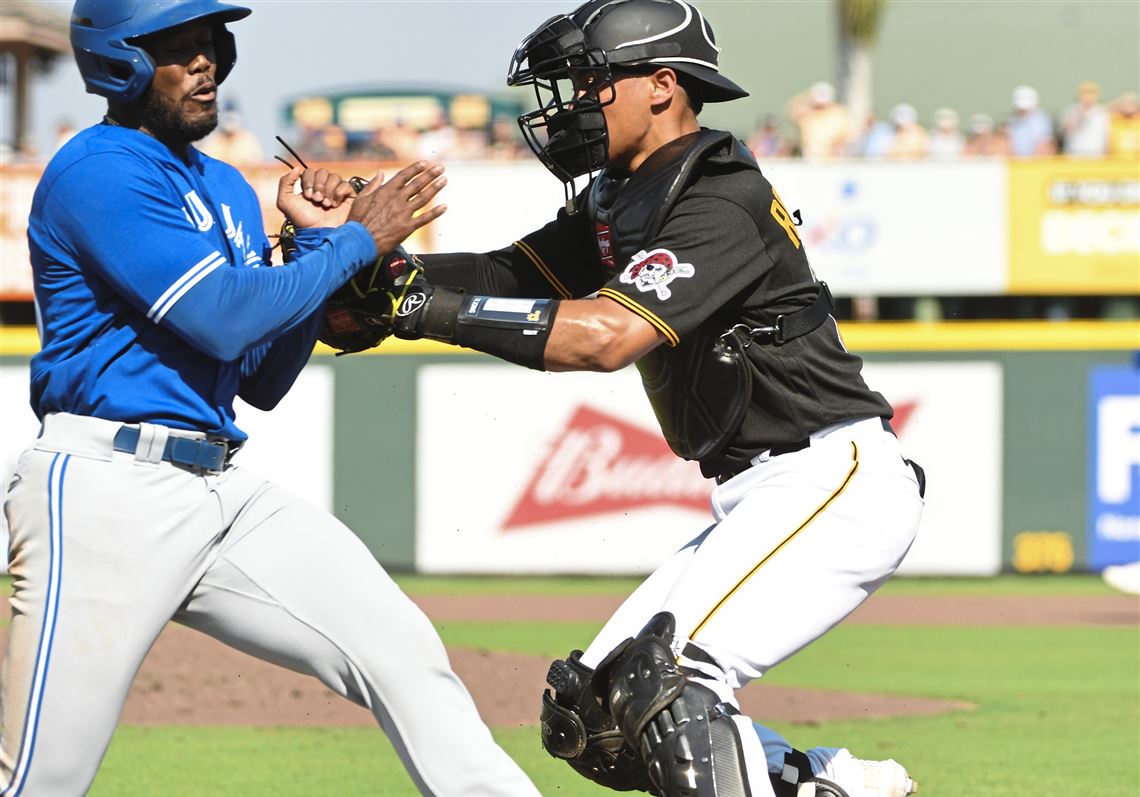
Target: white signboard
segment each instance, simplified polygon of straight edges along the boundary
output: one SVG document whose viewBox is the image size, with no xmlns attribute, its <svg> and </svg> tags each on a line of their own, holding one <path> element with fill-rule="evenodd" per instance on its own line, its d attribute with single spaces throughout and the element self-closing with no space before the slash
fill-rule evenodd
<svg viewBox="0 0 1140 797">
<path fill-rule="evenodd" d="M 552 221 L 566 202 L 562 185 L 543 165 L 530 161 L 488 164 L 484 163 L 450 163 L 447 167 L 448 184 L 440 195 L 440 201 L 447 204 L 449 211 L 422 231 L 422 238 L 428 252 L 484 252 L 508 246 L 518 239 Z"/>
<path fill-rule="evenodd" d="M 906 456 L 920 464 L 927 474 L 926 504 L 917 540 L 898 572 L 911 575 L 995 575 L 1001 570 L 1002 512 L 1002 369 L 996 362 L 967 362 L 959 363 L 867 363 L 863 372 L 869 386 L 883 394 L 896 410 L 892 423 Z"/>
<path fill-rule="evenodd" d="M 333 503 L 333 371 L 328 365 L 310 365 L 302 373 L 290 392 L 272 412 L 265 412 L 253 408 L 239 400 L 235 404 L 239 427 L 250 435 L 250 439 L 237 456 L 236 463 L 277 483 L 319 507 L 331 511 Z M 28 366 L 2 366 L 0 370 L 0 417 L 4 418 L 0 443 L 0 499 L 12 475 L 19 455 L 38 434 L 39 424 L 28 403 Z M 6 568 L 8 544 L 7 520 L 0 512 L 0 571 Z"/>
<path fill-rule="evenodd" d="M 420 572 L 513 573 L 647 573 L 711 522 L 708 500 L 714 483 L 701 477 L 697 464 L 678 459 L 665 444 L 636 372 L 548 374 L 499 365 L 429 365 L 418 371 L 417 443 L 416 568 Z"/>
<path fill-rule="evenodd" d="M 970 295 L 1002 293 L 1007 283 L 1008 237 L 1008 167 L 999 161 L 917 162 L 876 162 L 842 161 L 824 164 L 783 160 L 764 163 L 764 171 L 790 211 L 800 210 L 803 223 L 799 230 L 814 270 L 839 295 Z M 449 183 L 439 198 L 450 210 L 406 242 L 411 252 L 486 251 L 502 247 L 553 220 L 565 201 L 562 185 L 537 161 L 451 163 L 448 168 Z M 5 167 L 0 184 L 0 203 L 9 212 L 0 219 L 0 294 L 31 296 L 25 221 L 39 171 Z M 272 206 L 278 171 L 251 167 L 246 173 L 262 198 L 270 229 L 280 216 Z"/>
<path fill-rule="evenodd" d="M 764 171 L 790 213 L 799 209 L 803 223 L 799 231 L 816 276 L 829 283 L 837 295 L 878 295 L 1001 294 L 1006 286 L 1008 220 L 1007 169 L 1001 162 L 908 162 L 874 163 L 847 161 L 825 164 L 788 161 L 765 163 Z"/>
<path fill-rule="evenodd" d="M 543 374 L 501 365 L 428 365 L 419 370 L 415 568 L 424 573 L 647 573 L 712 522 L 707 503 L 714 483 L 701 477 L 697 465 L 677 459 L 665 445 L 635 370 L 613 374 Z M 866 370 L 868 381 L 896 406 L 895 424 L 907 455 L 922 464 L 929 476 L 926 509 L 918 539 L 901 570 L 911 574 L 994 574 L 1001 569 L 1001 370 L 994 362 L 938 364 L 870 364 Z M 469 430 L 467 436 L 457 439 L 455 429 Z M 448 425 L 427 421 L 447 417 Z"/>
</svg>

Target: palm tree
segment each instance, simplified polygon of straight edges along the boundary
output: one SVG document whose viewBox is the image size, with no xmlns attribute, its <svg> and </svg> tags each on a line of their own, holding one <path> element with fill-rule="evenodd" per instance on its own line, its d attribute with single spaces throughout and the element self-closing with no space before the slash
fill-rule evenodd
<svg viewBox="0 0 1140 797">
<path fill-rule="evenodd" d="M 872 111 L 873 83 L 871 50 L 878 31 L 887 0 L 835 0 L 838 21 L 839 55 L 837 62 L 837 91 L 839 99 L 848 107 L 857 130 L 861 128 Z"/>
</svg>

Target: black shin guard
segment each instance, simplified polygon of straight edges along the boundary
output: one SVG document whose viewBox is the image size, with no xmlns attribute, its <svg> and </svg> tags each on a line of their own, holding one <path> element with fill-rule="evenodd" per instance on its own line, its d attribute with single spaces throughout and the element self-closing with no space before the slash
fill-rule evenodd
<svg viewBox="0 0 1140 797">
<path fill-rule="evenodd" d="M 670 647 L 674 629 L 672 616 L 661 612 L 646 627 L 606 668 L 609 684 L 608 705 L 628 744 L 638 750 L 646 764 L 655 789 L 664 797 L 750 797 L 741 741 L 727 706 L 721 704 L 714 692 L 687 679 L 678 669 Z"/>
</svg>

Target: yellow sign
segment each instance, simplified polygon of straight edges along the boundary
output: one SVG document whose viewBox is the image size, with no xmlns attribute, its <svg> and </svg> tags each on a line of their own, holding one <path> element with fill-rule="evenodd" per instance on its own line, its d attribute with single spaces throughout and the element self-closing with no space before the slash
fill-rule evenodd
<svg viewBox="0 0 1140 797">
<path fill-rule="evenodd" d="M 1133 159 L 1084 161 L 1077 159 L 1017 160 L 1008 163 L 1010 208 L 1009 292 L 1015 294 L 1140 294 L 1140 163 Z"/>
<path fill-rule="evenodd" d="M 1074 553 L 1071 536 L 1064 531 L 1026 531 L 1015 535 L 1013 542 L 1013 555 L 1012 564 L 1017 571 L 1023 573 L 1039 573 L 1043 572 L 1064 573 L 1071 570 L 1074 562 Z"/>
</svg>

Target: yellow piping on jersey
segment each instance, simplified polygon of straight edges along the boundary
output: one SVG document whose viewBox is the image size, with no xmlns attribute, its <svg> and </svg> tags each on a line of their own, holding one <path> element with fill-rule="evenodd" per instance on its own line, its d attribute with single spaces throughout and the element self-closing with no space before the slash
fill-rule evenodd
<svg viewBox="0 0 1140 797">
<path fill-rule="evenodd" d="M 608 288 L 603 288 L 598 291 L 598 296 L 604 296 L 617 302 L 641 317 L 653 326 L 665 336 L 670 346 L 676 346 L 679 342 L 679 335 L 665 322 L 661 318 L 623 294 Z"/>
<path fill-rule="evenodd" d="M 573 298 L 571 292 L 561 283 L 550 269 L 533 249 L 528 244 L 521 240 L 514 242 L 514 245 L 520 249 L 542 274 L 561 295 L 565 299 Z"/>
<path fill-rule="evenodd" d="M 853 466 L 840 486 L 797 528 L 792 532 L 746 574 L 710 611 L 689 635 L 689 640 L 695 640 L 697 635 L 723 605 L 759 570 L 786 545 L 819 516 L 846 488 L 855 474 L 859 466 L 857 444 L 852 441 L 852 448 Z"/>
</svg>

